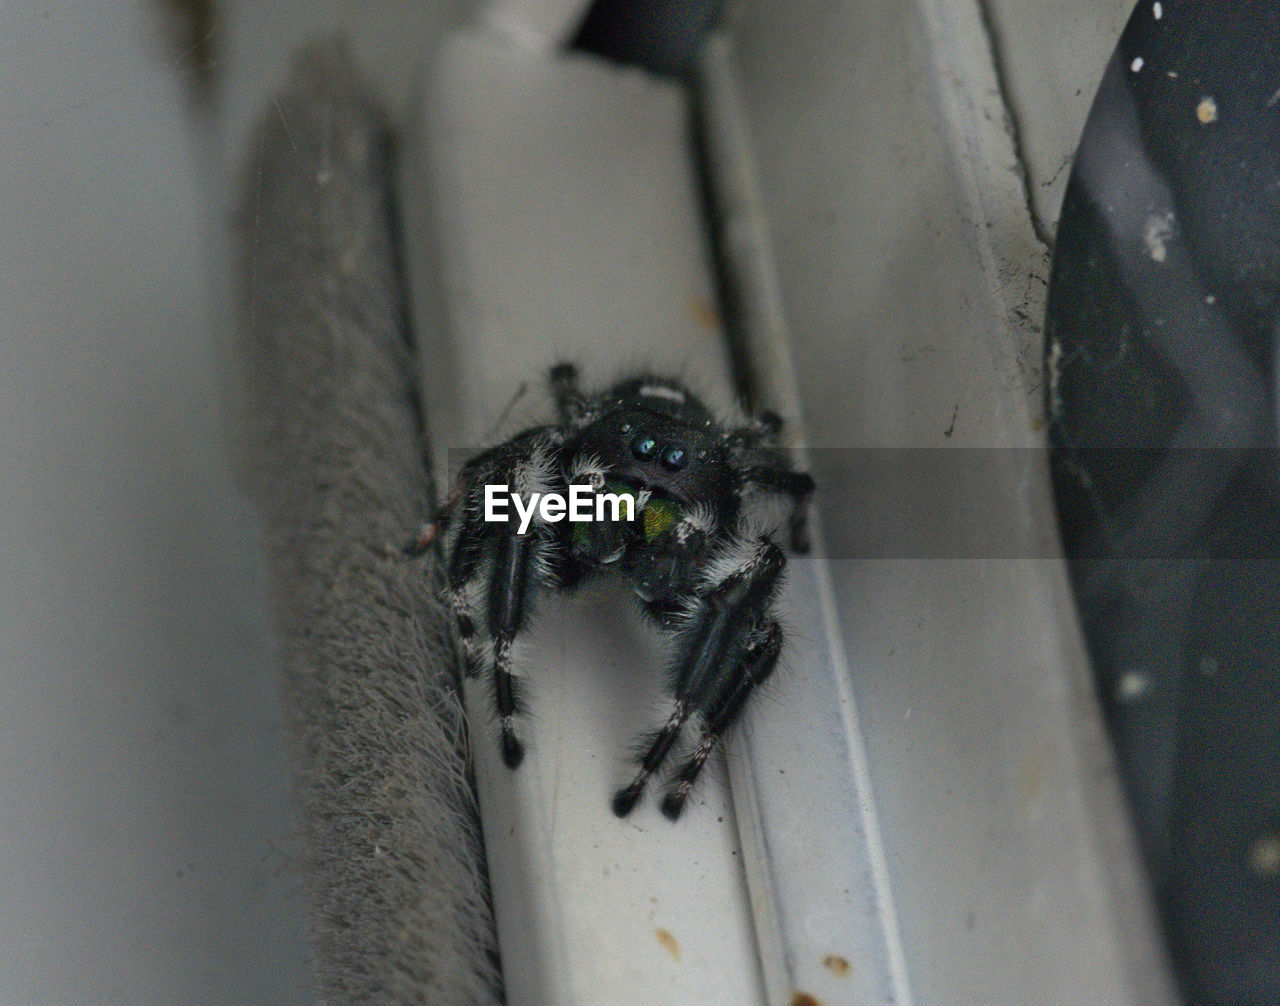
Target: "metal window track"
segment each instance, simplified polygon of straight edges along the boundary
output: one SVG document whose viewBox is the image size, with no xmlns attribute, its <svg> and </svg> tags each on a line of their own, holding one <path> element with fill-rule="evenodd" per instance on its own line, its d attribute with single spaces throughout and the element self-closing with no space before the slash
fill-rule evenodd
<svg viewBox="0 0 1280 1006">
<path fill-rule="evenodd" d="M 666 823 L 651 802 L 623 822 L 610 815 L 608 797 L 625 775 L 628 744 L 652 724 L 663 649 L 653 633 L 625 614 L 616 583 L 568 599 L 546 596 L 518 660 L 526 681 L 528 759 L 514 774 L 498 760 L 487 685 L 466 687 L 508 998 L 511 1003 L 770 1003 L 953 1002 L 1161 1002 L 1168 986 L 1080 654 L 1061 565 L 1054 560 L 864 562 L 824 558 L 819 528 L 814 557 L 791 560 L 783 608 L 790 639 L 783 667 L 680 824 Z M 437 473 L 449 469 L 450 451 L 476 447 L 550 416 L 541 384 L 551 363 L 572 359 L 591 388 L 641 367 L 678 373 L 719 408 L 731 405 L 729 371 L 695 193 L 681 90 L 589 59 L 518 48 L 493 33 L 460 32 L 447 39 L 402 162 L 411 276 L 421 341 Z M 1032 445 L 1005 301 L 1027 274 L 1005 270 L 1031 234 L 1022 187 L 1001 180 L 1006 154 L 976 5 L 953 13 L 924 2 L 914 14 L 861 10 L 870 19 L 907 18 L 915 56 L 938 77 L 941 131 L 924 137 L 950 179 L 930 211 L 974 217 L 980 241 L 940 239 L 936 267 L 954 270 L 938 297 L 968 288 L 977 304 L 959 326 L 987 340 L 957 351 L 990 363 L 966 390 L 991 445 Z M 788 168 L 774 146 L 763 174 L 752 141 L 757 130 L 782 132 L 786 116 L 740 85 L 737 66 L 759 67 L 769 54 L 750 10 L 739 25 L 748 48 L 741 62 L 723 37 L 710 44 L 699 74 L 709 160 L 727 255 L 764 399 L 824 447 L 855 435 L 832 423 L 834 396 L 820 395 L 822 355 L 794 359 L 788 317 L 798 304 L 796 246 L 776 261 L 778 187 Z M 992 512 L 1018 535 L 1037 534 L 1038 495 L 1019 481 Z M 918 373 L 921 415 L 929 415 L 965 371 L 948 355 Z M 904 352 L 893 329 L 867 351 L 880 364 Z M 839 15 L 832 33 L 853 36 L 854 14 Z M 840 522 L 839 500 L 824 501 L 822 519 Z M 850 395 L 876 376 L 850 373 Z M 972 750 L 950 746 L 960 736 L 982 738 Z M 1024 792 L 1008 781 L 1030 773 L 1035 786 Z M 775 59 L 794 40 L 773 34 Z M 813 325 L 809 341 L 837 338 Z M 805 302 L 803 324 L 823 309 Z"/>
</svg>

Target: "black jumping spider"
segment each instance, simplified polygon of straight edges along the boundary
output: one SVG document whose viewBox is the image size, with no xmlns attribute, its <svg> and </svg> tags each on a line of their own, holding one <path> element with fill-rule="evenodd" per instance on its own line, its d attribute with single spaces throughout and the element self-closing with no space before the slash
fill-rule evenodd
<svg viewBox="0 0 1280 1006">
<path fill-rule="evenodd" d="M 725 426 L 679 382 L 646 374 L 625 380 L 599 395 L 585 396 L 577 389 L 575 367 L 562 363 L 549 373 L 559 423 L 529 429 L 469 460 L 440 515 L 407 551 L 423 553 L 438 535 L 448 535 L 448 587 L 468 674 L 480 673 L 482 649 L 477 628 L 477 592 L 487 596 L 485 624 L 493 646 L 490 659 L 504 763 L 515 769 L 524 754 L 514 726 L 519 706 L 511 665 L 511 644 L 524 625 L 531 595 L 539 586 L 568 590 L 597 570 L 614 569 L 630 582 L 647 613 L 674 638 L 668 685 L 673 703 L 666 722 L 645 740 L 634 780 L 616 793 L 611 806 L 620 817 L 630 812 L 692 718 L 699 724 L 700 736 L 672 779 L 660 809 L 669 819 L 678 817 L 703 766 L 726 729 L 738 718 L 752 690 L 774 670 L 783 635 L 771 609 L 786 559 L 768 532 L 750 524 L 743 503 L 752 493 L 789 496 L 792 546 L 807 551 L 806 508 L 815 483 L 809 475 L 795 472 L 774 442 L 782 422 L 771 413 L 743 426 Z M 574 485 L 589 486 L 592 494 L 613 494 L 631 504 L 631 518 L 569 521 L 544 512 L 526 519 L 486 520 L 487 486 L 500 486 L 528 501 L 534 493 L 567 496 Z"/>
</svg>

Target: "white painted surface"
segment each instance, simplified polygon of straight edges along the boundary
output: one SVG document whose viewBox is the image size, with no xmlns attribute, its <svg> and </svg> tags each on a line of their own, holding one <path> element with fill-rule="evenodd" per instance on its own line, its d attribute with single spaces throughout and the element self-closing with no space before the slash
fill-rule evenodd
<svg viewBox="0 0 1280 1006">
<path fill-rule="evenodd" d="M 803 0 L 784 8 L 764 2 L 746 4 L 733 25 L 739 75 L 760 185 L 742 201 L 741 214 L 766 227 L 779 316 L 764 313 L 753 340 L 767 391 L 785 398 L 793 358 L 796 389 L 812 452 L 837 609 L 867 754 L 911 993 L 917 1002 L 1048 1003 L 1172 1001 L 1139 867 L 1094 702 L 1062 564 L 1042 556 L 1055 540 L 1043 459 L 1016 451 L 1038 445 L 1040 332 L 1047 262 L 1032 228 L 978 5 L 940 2 L 827 4 Z M 919 519 L 962 513 L 1025 558 L 860 557 L 854 549 L 861 516 L 848 500 L 820 492 L 848 475 L 843 447 L 1010 448 L 1014 460 L 990 480 L 942 499 L 901 501 Z M 765 830 L 808 815 L 823 774 L 819 765 L 775 792 Z M 782 883 L 778 901 L 800 903 L 805 893 Z M 796 926 L 798 947 L 812 939 Z"/>
<path fill-rule="evenodd" d="M 177 76 L 141 4 L 13 2 L 0 11 L 0 705 L 0 998 L 11 1004 L 309 1002 L 300 879 L 290 835 L 282 732 L 253 516 L 233 482 L 217 400 L 214 300 L 223 293 L 206 267 L 199 163 Z"/>
<path fill-rule="evenodd" d="M 234 403 L 229 221 L 248 135 L 301 43 L 337 31 L 349 35 L 357 60 L 399 114 L 443 24 L 470 6 L 466 0 L 419 8 L 389 0 L 283 0 L 223 3 L 216 38 L 222 91 L 211 116 L 198 126 L 187 114 L 184 59 L 167 45 L 150 0 L 50 4 L 16 0 L 0 9 L 0 765 L 0 966 L 6 1003 L 302 1003 L 314 1000 L 305 949 L 301 869 L 292 836 L 276 675 L 253 512 L 234 484 L 228 434 Z"/>
<path fill-rule="evenodd" d="M 798 991 L 824 1002 L 893 1002 L 908 1006 L 912 997 L 858 705 L 851 686 L 847 641 L 842 636 L 820 515 L 812 519 L 813 553 L 792 565 L 783 616 L 791 644 L 770 694 L 774 714 L 748 718 L 742 746 L 749 756 L 733 762 L 735 803 L 748 856 L 757 932 L 770 1002 L 790 1002 Z M 709 170 L 729 272 L 754 365 L 766 398 L 786 417 L 801 468 L 811 466 L 788 328 L 763 206 L 757 167 L 728 37 L 719 33 L 710 39 L 698 69 L 704 106 Z"/>
<path fill-rule="evenodd" d="M 437 454 L 478 445 L 550 416 L 542 385 L 551 364 L 566 359 L 579 363 L 588 389 L 645 366 L 682 375 L 718 406 L 726 402 L 727 370 L 694 194 L 680 93 L 670 86 L 582 58 L 549 60 L 490 37 L 459 35 L 445 51 L 428 122 L 406 165 L 433 165 L 433 194 L 412 167 L 406 174 L 410 242 L 420 318 L 431 318 L 438 280 L 425 233 L 439 210 L 445 326 L 419 324 Z M 677 825 L 660 817 L 653 794 L 624 822 L 608 808 L 614 788 L 626 780 L 631 744 L 651 726 L 664 655 L 655 634 L 629 615 L 627 595 L 614 580 L 569 599 L 544 595 L 530 639 L 516 651 L 530 706 L 520 725 L 528 755 L 514 774 L 500 763 L 487 683 L 477 679 L 467 689 L 483 815 L 508 994 L 513 1005 L 761 1003 L 759 970 L 739 846 L 719 761 Z M 530 388 L 500 432 L 493 425 L 523 382 Z"/>
<path fill-rule="evenodd" d="M 591 6 L 590 0 L 483 0 L 478 9 L 478 18 L 482 26 L 514 46 L 549 55 L 570 41 Z"/>
<path fill-rule="evenodd" d="M 1085 121 L 1106 65 L 1135 4 L 1135 0 L 991 0 L 985 5 L 1005 71 L 1001 83 L 1017 125 L 1033 212 L 1045 234 L 1052 235 Z M 1153 13 L 1162 7 L 1153 0 L 1141 0 Z"/>
</svg>

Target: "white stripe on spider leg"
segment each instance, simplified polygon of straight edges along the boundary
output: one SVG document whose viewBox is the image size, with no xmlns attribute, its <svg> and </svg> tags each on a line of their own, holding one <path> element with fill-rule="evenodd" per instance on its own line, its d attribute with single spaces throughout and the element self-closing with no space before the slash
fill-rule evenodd
<svg viewBox="0 0 1280 1006">
<path fill-rule="evenodd" d="M 557 490 L 556 467 L 554 455 L 546 443 L 535 446 L 528 458 L 516 465 L 513 477 L 513 489 L 527 499 L 535 493 L 542 495 Z"/>
<path fill-rule="evenodd" d="M 758 564 L 771 543 L 768 537 L 747 532 L 742 535 L 733 537 L 709 560 L 702 573 L 702 584 L 706 590 L 712 590 L 732 578 L 748 575 L 754 566 Z"/>
</svg>

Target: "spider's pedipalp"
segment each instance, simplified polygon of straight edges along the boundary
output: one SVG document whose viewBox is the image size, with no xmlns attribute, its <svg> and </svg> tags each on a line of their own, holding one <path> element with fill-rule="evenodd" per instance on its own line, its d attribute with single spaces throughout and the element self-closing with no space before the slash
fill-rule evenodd
<svg viewBox="0 0 1280 1006">
<path fill-rule="evenodd" d="M 675 529 L 677 543 L 685 543 L 692 535 L 699 534 L 705 536 L 711 536 L 715 531 L 718 524 L 714 510 L 708 505 L 704 503 L 699 503 L 686 511 Z"/>
<path fill-rule="evenodd" d="M 567 481 L 571 485 L 589 485 L 594 491 L 598 492 L 604 489 L 608 469 L 601 459 L 590 453 L 575 455 L 568 463 Z"/>
<path fill-rule="evenodd" d="M 630 558 L 625 568 L 634 585 L 634 590 L 642 600 L 664 605 L 688 593 L 705 556 L 715 531 L 714 518 L 709 508 L 697 506 L 688 511 L 664 533 L 665 538 L 658 547 L 639 552 Z"/>
</svg>

